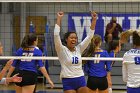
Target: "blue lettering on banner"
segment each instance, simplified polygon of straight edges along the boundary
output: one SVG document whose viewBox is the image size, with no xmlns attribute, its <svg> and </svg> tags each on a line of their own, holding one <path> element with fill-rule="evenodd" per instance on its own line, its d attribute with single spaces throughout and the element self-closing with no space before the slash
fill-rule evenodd
<svg viewBox="0 0 140 93">
<path fill-rule="evenodd" d="M 140 64 L 140 57 L 135 57 L 134 60 L 135 60 L 135 64 Z"/>
<path fill-rule="evenodd" d="M 102 38 L 104 41 L 104 38 L 106 26 L 110 21 L 113 16 L 115 16 L 117 19 L 117 23 L 119 23 L 122 27 L 124 31 L 130 29 L 130 28 L 133 29 L 139 29 L 140 27 L 140 14 L 104 14 L 100 13 L 102 14 L 98 14 L 98 17 L 95 30 L 95 34 L 99 34 Z M 88 13 L 69 13 L 68 16 L 68 31 L 76 31 L 78 36 L 78 42 L 82 42 L 80 41 L 83 40 L 88 33 L 88 32 L 90 33 L 89 31 L 91 23 L 91 19 L 92 19 L 90 14 Z"/>
</svg>

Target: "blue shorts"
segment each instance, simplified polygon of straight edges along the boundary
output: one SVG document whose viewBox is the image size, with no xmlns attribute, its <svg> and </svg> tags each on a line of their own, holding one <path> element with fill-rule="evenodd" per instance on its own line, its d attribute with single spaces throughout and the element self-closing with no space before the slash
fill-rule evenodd
<svg viewBox="0 0 140 93">
<path fill-rule="evenodd" d="M 85 87 L 86 85 L 85 77 L 83 76 L 79 77 L 73 78 L 62 78 L 63 88 L 64 92 L 66 90 L 76 90 L 80 88 L 81 87 Z"/>
<path fill-rule="evenodd" d="M 140 93 L 140 87 L 136 88 L 127 87 L 127 93 Z"/>
</svg>

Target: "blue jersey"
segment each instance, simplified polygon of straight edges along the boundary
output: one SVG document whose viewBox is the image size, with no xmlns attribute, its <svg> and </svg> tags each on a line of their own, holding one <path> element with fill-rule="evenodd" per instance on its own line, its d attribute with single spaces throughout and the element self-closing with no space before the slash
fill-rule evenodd
<svg viewBox="0 0 140 93">
<path fill-rule="evenodd" d="M 45 65 L 43 64 L 42 60 L 36 60 L 26 59 L 22 59 L 20 60 L 14 60 L 14 62 L 12 64 L 13 67 L 16 67 L 20 70 L 24 70 L 33 71 L 37 73 L 37 66 L 42 67 Z M 17 53 L 16 51 L 16 56 L 24 56 L 28 57 L 37 56 L 42 56 L 42 54 L 41 49 L 40 51 L 38 47 L 36 47 L 32 50 L 27 50 L 29 51 L 25 50 L 21 49 L 23 48 L 18 49 Z"/>
<path fill-rule="evenodd" d="M 110 57 L 115 57 L 115 55 L 114 51 L 112 51 L 108 53 Z"/>
<path fill-rule="evenodd" d="M 111 62 L 109 61 L 95 60 L 93 61 L 91 60 L 87 62 L 84 66 L 86 71 L 89 76 L 100 77 L 108 76 L 107 75 L 107 71 L 110 71 L 111 69 Z M 94 52 L 96 53 L 92 56 L 95 57 L 109 57 L 108 53 L 106 53 L 108 52 L 104 50 L 101 52 Z"/>
</svg>

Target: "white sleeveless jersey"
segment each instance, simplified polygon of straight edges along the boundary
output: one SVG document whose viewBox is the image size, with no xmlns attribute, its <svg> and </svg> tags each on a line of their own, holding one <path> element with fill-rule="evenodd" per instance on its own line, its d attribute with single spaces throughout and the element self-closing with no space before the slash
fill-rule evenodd
<svg viewBox="0 0 140 93">
<path fill-rule="evenodd" d="M 91 31 L 91 33 L 79 44 L 75 47 L 75 51 L 73 52 L 70 51 L 66 46 L 62 45 L 62 44 L 59 33 L 60 32 L 60 28 L 56 23 L 54 31 L 54 36 L 55 48 L 61 65 L 61 70 L 60 77 L 63 78 L 72 78 L 77 77 L 84 76 L 84 73 L 82 69 L 82 62 L 81 55 L 82 53 L 86 48 L 90 42 L 93 36 L 94 32 L 95 31 Z"/>
<path fill-rule="evenodd" d="M 140 48 L 139 50 L 137 49 L 132 49 L 128 51 L 124 54 L 123 61 L 123 68 L 122 66 L 123 80 L 125 82 L 127 82 L 127 86 L 130 87 L 135 88 L 140 87 Z"/>
</svg>

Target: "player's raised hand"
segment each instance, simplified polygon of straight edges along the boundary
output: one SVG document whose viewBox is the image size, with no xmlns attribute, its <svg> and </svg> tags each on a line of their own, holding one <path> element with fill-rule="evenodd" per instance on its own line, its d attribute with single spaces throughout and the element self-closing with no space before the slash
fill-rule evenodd
<svg viewBox="0 0 140 93">
<path fill-rule="evenodd" d="M 96 12 L 95 11 L 91 11 L 91 14 L 92 18 L 97 19 L 97 15 L 98 16 Z"/>
<path fill-rule="evenodd" d="M 59 27 L 61 24 L 61 20 L 64 15 L 64 12 L 60 11 L 61 12 L 57 12 L 57 21 L 56 23 Z"/>
<path fill-rule="evenodd" d="M 90 28 L 91 30 L 95 30 L 96 23 L 97 19 L 97 13 L 95 11 L 91 11 L 92 21 Z"/>
<path fill-rule="evenodd" d="M 61 12 L 57 12 L 57 17 L 62 18 L 64 16 L 64 12 L 60 11 Z"/>
</svg>

